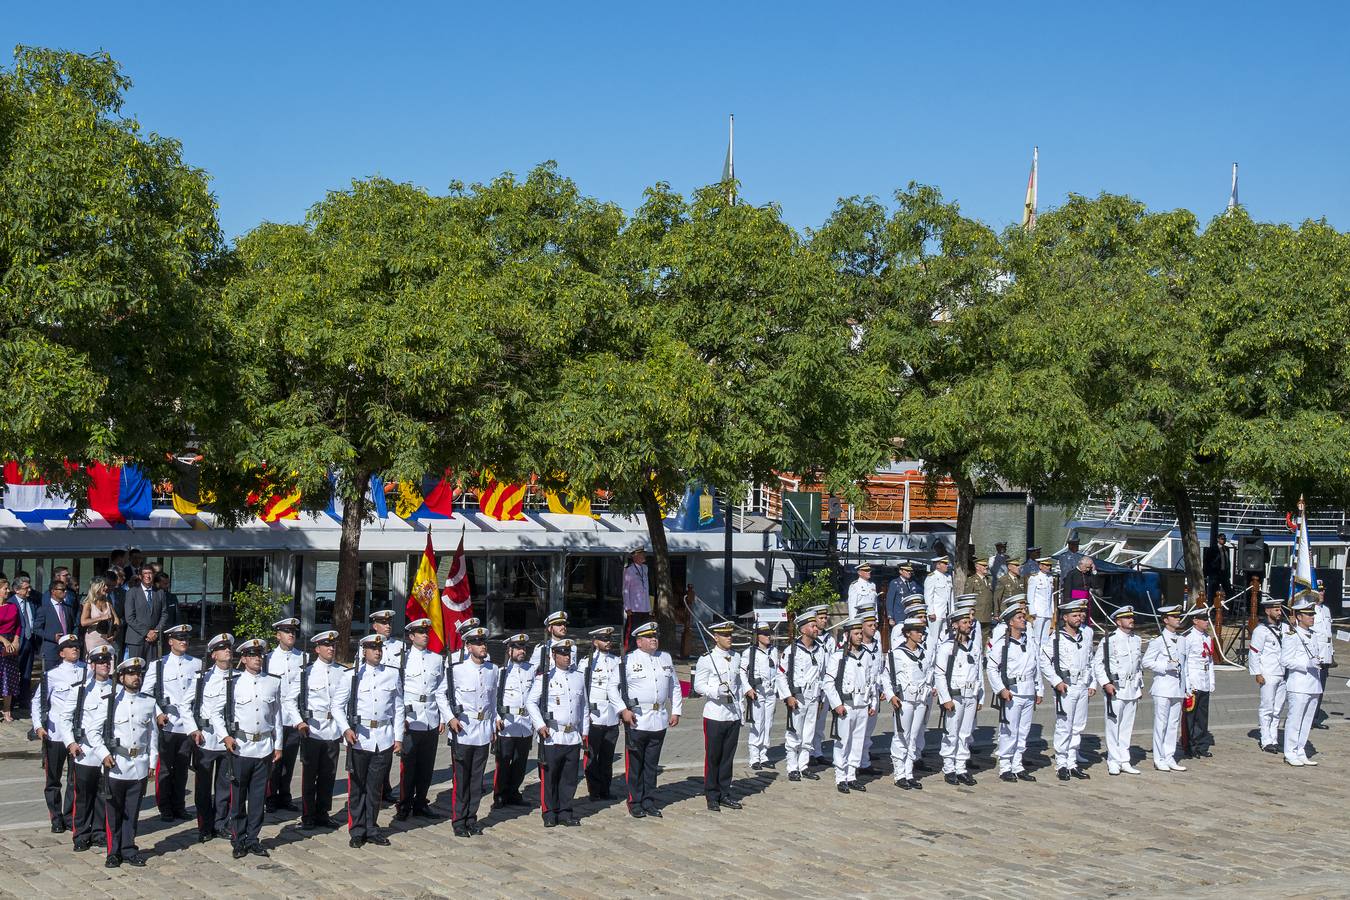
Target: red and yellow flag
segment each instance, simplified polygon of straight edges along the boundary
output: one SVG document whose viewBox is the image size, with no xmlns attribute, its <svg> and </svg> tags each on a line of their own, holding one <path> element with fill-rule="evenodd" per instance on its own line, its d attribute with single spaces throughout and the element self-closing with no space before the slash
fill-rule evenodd
<svg viewBox="0 0 1350 900">
<path fill-rule="evenodd" d="M 499 521 L 513 521 L 526 520 L 522 509 L 527 487 L 519 484 L 503 484 L 495 480 L 491 475 L 486 474 L 486 484 L 480 491 L 479 500 L 481 513 Z"/>
<path fill-rule="evenodd" d="M 442 653 L 445 645 L 445 630 L 437 581 L 436 564 L 431 533 L 428 532 L 425 550 L 417 571 L 405 610 L 408 622 L 423 618 L 431 619 L 428 647 L 431 652 Z"/>
</svg>

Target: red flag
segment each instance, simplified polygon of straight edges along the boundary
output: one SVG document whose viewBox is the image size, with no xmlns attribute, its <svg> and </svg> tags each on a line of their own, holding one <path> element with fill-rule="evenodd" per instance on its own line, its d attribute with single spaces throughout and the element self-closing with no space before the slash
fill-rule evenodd
<svg viewBox="0 0 1350 900">
<path fill-rule="evenodd" d="M 464 532 L 462 528 L 460 542 L 452 560 L 441 597 L 443 607 L 442 611 L 446 640 L 446 649 L 452 652 L 458 651 L 462 645 L 457 626 L 461 622 L 472 617 L 472 607 L 471 592 L 464 555 Z"/>
<path fill-rule="evenodd" d="M 428 530 L 426 545 L 405 610 L 408 622 L 423 618 L 430 618 L 431 628 L 429 632 L 428 649 L 439 654 L 444 648 L 445 627 L 442 618 L 442 609 L 437 600 L 436 579 L 436 565 L 431 534 Z"/>
</svg>

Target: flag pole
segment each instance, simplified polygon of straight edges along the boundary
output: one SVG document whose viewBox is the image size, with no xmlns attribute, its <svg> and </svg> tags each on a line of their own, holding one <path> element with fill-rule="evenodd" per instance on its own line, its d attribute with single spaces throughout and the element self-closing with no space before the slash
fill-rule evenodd
<svg viewBox="0 0 1350 900">
<path fill-rule="evenodd" d="M 1238 162 L 1232 163 L 1232 175 L 1230 196 L 1227 207 L 1227 212 L 1231 212 L 1239 205 L 1238 194 Z"/>
<path fill-rule="evenodd" d="M 726 162 L 724 167 L 723 180 L 727 183 L 728 203 L 734 206 L 736 199 L 734 161 L 734 114 L 729 114 L 729 136 Z"/>
</svg>

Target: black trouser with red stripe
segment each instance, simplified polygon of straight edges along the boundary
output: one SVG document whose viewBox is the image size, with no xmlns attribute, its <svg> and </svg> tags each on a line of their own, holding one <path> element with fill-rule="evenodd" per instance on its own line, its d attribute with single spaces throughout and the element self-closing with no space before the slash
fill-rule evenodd
<svg viewBox="0 0 1350 900">
<path fill-rule="evenodd" d="M 228 828 L 231 792 L 229 761 L 226 751 L 205 749 L 197 747 L 193 759 L 194 781 L 194 798 L 199 834 L 209 836 Z"/>
<path fill-rule="evenodd" d="M 455 829 L 474 825 L 477 820 L 477 811 L 483 794 L 482 779 L 489 750 L 488 745 L 471 745 L 456 741 L 452 749 L 454 779 L 452 797 L 452 819 Z"/>
<path fill-rule="evenodd" d="M 573 802 L 578 779 L 578 769 L 580 754 L 580 744 L 560 745 L 545 745 L 541 746 L 540 765 L 541 811 L 545 823 L 555 823 L 573 818 Z"/>
<path fill-rule="evenodd" d="M 378 832 L 378 816 L 382 800 L 382 787 L 386 781 L 392 760 L 392 747 L 379 751 L 368 751 L 353 747 L 350 752 L 350 771 L 348 775 L 348 825 L 350 838 L 364 840 Z"/>
<path fill-rule="evenodd" d="M 534 739 L 530 736 L 499 736 L 497 742 L 496 764 L 493 781 L 493 802 L 523 802 L 521 788 L 527 769 L 529 754 Z"/>
<path fill-rule="evenodd" d="M 734 759 L 741 725 L 740 720 L 722 721 L 705 718 L 703 722 L 705 743 L 705 798 L 716 801 L 730 798 L 729 789 L 732 780 Z"/>
<path fill-rule="evenodd" d="M 75 844 L 91 844 L 94 838 L 94 828 L 103 826 L 104 818 L 103 801 L 98 792 L 99 785 L 100 767 L 76 764 L 74 768 L 74 802 L 71 827 Z"/>
<path fill-rule="evenodd" d="M 619 725 L 605 726 L 591 723 L 586 741 L 585 760 L 585 772 L 589 798 L 593 800 L 610 799 L 614 756 L 619 734 Z"/>
<path fill-rule="evenodd" d="M 308 825 L 328 819 L 331 813 L 333 790 L 335 782 L 341 740 L 322 740 L 304 736 L 301 743 L 302 772 L 301 777 L 302 809 L 302 824 Z"/>
<path fill-rule="evenodd" d="M 59 743 L 50 739 L 44 739 L 42 744 L 45 778 L 44 797 L 48 808 L 51 821 L 66 829 L 71 827 L 73 797 L 73 785 L 67 783 L 65 787 L 64 800 L 62 796 L 62 781 L 69 758 L 67 748 Z"/>
<path fill-rule="evenodd" d="M 264 757 L 246 757 L 235 754 L 227 754 L 224 764 L 233 766 L 235 778 L 231 800 L 231 809 L 233 842 L 236 847 L 250 847 L 259 844 L 259 835 L 264 816 L 264 808 L 267 785 L 271 775 L 272 763 L 270 754 Z"/>
<path fill-rule="evenodd" d="M 156 770 L 155 799 L 162 815 L 185 816 L 185 801 L 188 773 L 192 767 L 191 753 L 193 745 L 188 735 L 164 731 Z"/>
<path fill-rule="evenodd" d="M 434 772 L 439 733 L 436 729 L 416 730 L 409 728 L 404 731 L 400 761 L 400 783 L 398 808 L 400 812 L 409 813 L 415 809 L 421 809 L 429 806 L 427 797 Z"/>
<path fill-rule="evenodd" d="M 661 752 L 667 730 L 649 731 L 628 728 L 625 737 L 625 761 L 629 808 L 640 808 L 647 810 L 655 808 L 654 796 Z"/>
<path fill-rule="evenodd" d="M 128 857 L 134 852 L 140 807 L 146 784 L 145 779 L 125 780 L 110 776 L 108 780 L 111 796 L 104 804 L 105 820 L 105 831 L 109 856 Z"/>
<path fill-rule="evenodd" d="M 293 801 L 291 787 L 297 757 L 301 744 L 302 734 L 293 726 L 284 726 L 280 759 L 273 765 L 267 788 L 267 808 L 270 810 L 291 805 Z"/>
</svg>

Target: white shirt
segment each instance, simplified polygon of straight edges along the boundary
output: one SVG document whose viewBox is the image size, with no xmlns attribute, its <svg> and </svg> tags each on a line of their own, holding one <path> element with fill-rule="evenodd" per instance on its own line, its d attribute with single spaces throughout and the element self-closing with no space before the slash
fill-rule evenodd
<svg viewBox="0 0 1350 900">
<path fill-rule="evenodd" d="M 662 731 L 669 727 L 671 717 L 681 715 L 683 696 L 671 656 L 662 650 L 653 655 L 638 649 L 631 652 L 622 663 L 627 689 L 627 703 L 617 677 L 611 692 L 611 701 L 621 709 L 626 706 L 634 711 L 636 718 L 634 729 L 641 731 Z"/>
<path fill-rule="evenodd" d="M 78 743 L 81 753 L 76 760 L 77 764 L 95 768 L 100 766 L 104 757 L 94 755 L 93 742 L 94 736 L 88 732 L 87 723 L 97 721 L 101 726 L 103 712 L 94 708 L 105 706 L 108 692 L 113 688 L 112 680 L 98 681 L 92 678 L 76 687 L 76 698 L 69 707 L 62 710 L 62 718 L 59 725 L 63 737 L 67 744 Z M 77 730 L 75 719 L 75 708 L 81 688 L 85 693 Z M 75 734 L 78 729 L 84 729 L 78 742 Z"/>
<path fill-rule="evenodd" d="M 343 683 L 351 676 L 343 666 L 316 658 L 293 683 L 290 692 L 283 697 L 283 721 L 305 721 L 309 727 L 309 737 L 316 740 L 333 741 L 340 739 L 349 727 L 345 714 L 345 705 L 342 701 Z M 300 708 L 301 679 L 306 688 L 305 709 Z"/>
<path fill-rule="evenodd" d="M 951 611 L 953 600 L 953 581 L 951 575 L 934 570 L 927 575 L 924 582 L 924 598 L 930 622 L 942 624 L 946 622 Z"/>
<path fill-rule="evenodd" d="M 786 649 L 780 658 L 778 685 L 778 695 L 785 699 L 791 696 L 805 704 L 816 703 L 821 697 L 821 683 L 828 652 L 824 646 L 818 641 L 809 649 L 798 639 Z"/>
<path fill-rule="evenodd" d="M 501 699 L 498 711 L 503 723 L 500 735 L 507 737 L 530 737 L 534 732 L 527 701 L 532 682 L 537 678 L 537 669 L 530 663 L 509 661 L 501 670 L 498 682 L 498 693 Z"/>
<path fill-rule="evenodd" d="M 934 679 L 939 701 L 943 703 L 958 699 L 982 702 L 984 695 L 982 673 L 982 647 L 973 634 L 968 637 L 969 643 L 958 644 L 956 638 L 948 638 L 939 645 L 934 662 Z"/>
<path fill-rule="evenodd" d="M 1295 627 L 1293 631 L 1285 636 L 1282 643 L 1281 662 L 1286 671 L 1286 688 L 1289 692 L 1313 695 L 1320 695 L 1322 691 L 1320 676 L 1321 665 L 1330 663 L 1332 657 L 1329 637 L 1312 630 Z"/>
<path fill-rule="evenodd" d="M 1041 668 L 1043 677 L 1054 688 L 1063 683 L 1072 688 L 1085 688 L 1093 686 L 1093 633 L 1091 627 L 1083 626 L 1075 638 L 1062 628 L 1053 633 L 1041 648 Z M 1056 649 L 1058 649 L 1058 672 L 1055 663 Z"/>
<path fill-rule="evenodd" d="M 198 724 L 203 736 L 202 750 L 222 752 L 225 748 L 222 740 L 226 736 L 223 727 L 217 731 L 213 718 L 223 711 L 227 681 L 234 676 L 233 670 L 229 668 L 223 669 L 213 663 L 203 675 L 199 675 L 195 696 L 200 696 L 200 705 L 195 709 L 194 717 Z"/>
<path fill-rule="evenodd" d="M 1183 639 L 1183 645 L 1187 667 L 1187 683 L 1189 691 L 1213 691 L 1215 687 L 1215 675 L 1213 666 L 1212 633 L 1203 633 L 1193 628 Z"/>
<path fill-rule="evenodd" d="M 404 651 L 403 658 L 405 662 L 401 670 L 404 720 L 406 730 L 420 731 L 437 730 L 442 722 L 449 721 L 450 711 L 444 689 L 445 669 L 441 655 L 409 645 Z"/>
<path fill-rule="evenodd" d="M 186 654 L 178 655 L 172 653 L 149 664 L 145 676 L 142 692 L 154 698 L 162 664 L 164 680 L 161 692 L 162 701 L 158 709 L 169 717 L 164 730 L 179 734 L 191 734 L 199 729 L 192 707 L 197 679 L 201 669 L 201 660 Z"/>
<path fill-rule="evenodd" d="M 1043 618 L 1048 620 L 1054 613 L 1054 604 L 1053 575 L 1037 571 L 1028 578 L 1026 589 L 1028 609 L 1029 614 L 1039 619 Z"/>
<path fill-rule="evenodd" d="M 283 650 L 279 645 L 264 656 L 264 672 L 279 676 L 283 697 L 289 693 L 298 682 L 300 670 L 306 661 L 305 653 L 294 647 L 289 650 Z M 293 726 L 298 724 L 298 718 L 292 720 L 283 711 L 283 726 Z"/>
<path fill-rule="evenodd" d="M 543 695 L 545 677 L 532 678 L 527 704 L 530 719 L 536 731 L 547 724 L 550 731 L 549 737 L 540 739 L 543 745 L 564 746 L 579 744 L 589 730 L 589 718 L 586 707 L 585 678 L 583 673 L 574 666 L 562 669 L 553 666 L 548 675 L 548 696 Z"/>
<path fill-rule="evenodd" d="M 703 718 L 716 721 L 738 721 L 742 718 L 741 707 L 742 699 L 748 690 L 742 679 L 742 665 L 739 653 L 714 647 L 711 651 L 700 657 L 696 665 L 693 680 L 693 690 L 706 698 L 703 710 Z"/>
<path fill-rule="evenodd" d="M 357 738 L 356 747 L 364 751 L 381 752 L 402 741 L 405 728 L 405 703 L 397 669 L 381 662 L 378 666 L 361 663 L 341 679 L 337 697 L 349 726 Z M 352 703 L 353 685 L 356 692 L 355 708 Z"/>
<path fill-rule="evenodd" d="M 612 726 L 619 724 L 619 709 L 612 701 L 612 688 L 617 689 L 620 658 L 614 653 L 603 653 L 593 652 L 588 659 L 583 672 L 590 680 L 590 688 L 588 696 L 588 706 L 591 725 Z"/>
<path fill-rule="evenodd" d="M 847 603 L 850 617 L 856 616 L 859 607 L 868 603 L 872 604 L 875 610 L 878 594 L 876 586 L 873 582 L 859 578 L 850 585 L 847 597 Z"/>
<path fill-rule="evenodd" d="M 986 669 L 991 690 L 996 694 L 1007 688 L 1014 696 L 1026 697 L 1044 696 L 1035 645 L 1030 642 L 1025 632 L 1020 640 L 1012 638 L 1011 632 L 992 643 L 987 656 Z"/>
<path fill-rule="evenodd" d="M 931 698 L 933 674 L 932 661 L 922 645 L 913 651 L 902 644 L 891 649 L 887 655 L 882 683 L 882 695 L 888 701 L 893 698 L 898 686 L 903 702 L 926 703 Z"/>
<path fill-rule="evenodd" d="M 108 776 L 119 780 L 136 781 L 147 778 L 158 762 L 158 744 L 154 721 L 157 711 L 153 699 L 141 692 L 133 693 L 119 686 L 115 689 L 116 697 L 112 709 L 113 721 L 111 742 L 105 742 L 104 725 L 107 719 L 108 705 L 107 697 L 91 705 L 88 697 L 83 715 L 85 732 L 94 760 L 101 761 L 110 755 L 114 764 L 108 771 Z"/>
<path fill-rule="evenodd" d="M 1249 673 L 1253 675 L 1262 675 L 1267 681 L 1284 679 L 1284 670 L 1280 661 L 1282 639 L 1287 632 L 1282 622 L 1278 622 L 1273 625 L 1265 621 L 1258 623 L 1251 636 L 1247 661 Z"/>
<path fill-rule="evenodd" d="M 489 658 L 480 663 L 471 658 L 451 667 L 454 689 L 454 702 L 459 708 L 452 707 L 451 715 L 457 717 L 463 727 L 455 738 L 456 742 L 472 746 L 486 746 L 490 744 L 496 723 L 500 721 L 496 713 L 496 694 L 497 682 L 501 671 Z"/>
<path fill-rule="evenodd" d="M 755 690 L 760 703 L 775 703 L 780 656 L 777 647 L 761 648 L 755 644 L 741 653 L 741 675 L 744 685 Z"/>
<path fill-rule="evenodd" d="M 874 709 L 877 703 L 877 681 L 876 656 L 862 647 L 857 648 L 845 647 L 835 651 L 828 661 L 823 687 L 827 705 L 832 710 L 841 705 L 851 709 Z"/>
<path fill-rule="evenodd" d="M 37 723 L 47 730 L 49 740 L 64 745 L 71 743 L 69 723 L 80 688 L 89 676 L 84 662 L 64 661 L 46 673 L 47 718 Z M 35 716 L 40 719 L 40 698 L 34 698 L 31 708 Z"/>
<path fill-rule="evenodd" d="M 1099 687 L 1111 682 L 1116 688 L 1114 698 L 1122 701 L 1139 700 L 1143 693 L 1143 656 L 1141 639 L 1135 634 L 1117 630 L 1104 637 L 1094 654 L 1094 673 Z M 1110 674 L 1108 677 L 1105 652 L 1110 652 Z"/>
<path fill-rule="evenodd" d="M 1154 673 L 1150 690 L 1152 697 L 1178 699 L 1186 697 L 1182 641 L 1182 635 L 1165 630 L 1150 642 L 1144 656 L 1143 665 Z"/>
<path fill-rule="evenodd" d="M 228 698 L 223 691 L 220 704 L 211 708 L 212 729 L 223 739 L 226 734 L 236 739 L 236 755 L 249 758 L 265 758 L 281 747 L 282 738 L 280 677 L 264 673 L 254 674 L 245 670 L 238 673 L 234 679 L 233 698 L 233 721 L 226 721 Z"/>
</svg>

